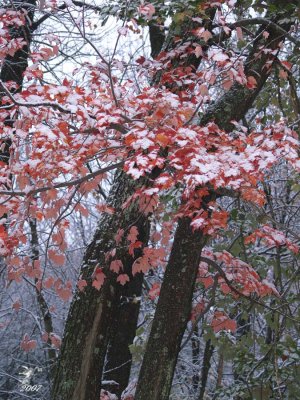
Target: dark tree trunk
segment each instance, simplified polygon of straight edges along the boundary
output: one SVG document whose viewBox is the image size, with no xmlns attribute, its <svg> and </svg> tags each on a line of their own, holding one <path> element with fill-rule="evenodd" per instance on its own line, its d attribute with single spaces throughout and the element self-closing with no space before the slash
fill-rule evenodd
<svg viewBox="0 0 300 400">
<path fill-rule="evenodd" d="M 29 52 L 32 36 L 31 26 L 34 15 L 34 9 L 36 4 L 36 0 L 20 1 L 12 0 L 8 9 L 19 10 L 24 10 L 27 16 L 25 25 L 20 27 L 12 26 L 10 34 L 11 39 L 23 39 L 26 43 L 23 47 L 15 52 L 14 55 L 7 55 L 3 62 L 0 73 L 0 78 L 3 83 L 10 82 L 16 82 L 16 89 L 11 90 L 11 94 L 21 91 L 24 77 L 23 75 L 28 65 Z M 0 161 L 9 164 L 11 140 L 7 139 L 2 142 L 0 156 Z M 14 121 L 8 118 L 5 122 L 6 127 L 7 126 L 13 127 Z M 4 88 L 0 84 L 0 101 L 5 93 Z M 3 143 L 5 144 L 3 148 Z"/>
<path fill-rule="evenodd" d="M 192 339 L 191 337 L 192 355 L 192 360 L 193 364 L 195 367 L 195 371 L 192 378 L 193 388 L 194 392 L 197 393 L 199 385 L 200 377 L 198 369 L 199 365 L 200 357 L 200 338 L 198 325 L 196 325 L 194 329 Z"/>
<path fill-rule="evenodd" d="M 167 400 L 169 397 L 173 375 L 176 364 L 182 337 L 188 320 L 190 316 L 192 297 L 201 254 L 201 249 L 205 244 L 205 238 L 200 230 L 193 232 L 190 223 L 190 219 L 184 218 L 179 221 L 174 240 L 174 244 L 180 242 L 180 246 L 173 245 L 162 286 L 158 304 L 141 370 L 135 398 L 137 400 Z"/>
<path fill-rule="evenodd" d="M 106 215 L 100 220 L 98 228 L 91 243 L 85 253 L 81 270 L 82 276 L 89 283 L 83 292 L 77 290 L 70 308 L 64 335 L 59 363 L 56 371 L 53 388 L 52 398 L 56 400 L 62 399 L 75 400 L 98 399 L 100 395 L 101 380 L 108 341 L 108 336 L 116 314 L 121 315 L 120 298 L 129 286 L 133 289 L 140 290 L 141 276 L 137 275 L 122 289 L 116 281 L 116 274 L 109 270 L 110 261 L 106 261 L 105 254 L 116 248 L 115 237 L 119 229 L 123 228 L 126 234 L 132 225 L 138 226 L 139 234 L 139 240 L 144 243 L 148 242 L 149 228 L 148 217 L 139 213 L 137 206 L 133 205 L 122 211 L 121 206 L 136 189 L 137 183 L 132 181 L 127 175 L 121 172 L 116 177 L 110 195 L 110 204 L 114 206 L 117 211 L 112 215 Z M 131 276 L 131 269 L 133 261 L 141 255 L 141 250 L 135 251 L 135 257 L 130 257 L 127 245 L 117 247 L 116 259 L 122 260 L 124 271 Z M 103 267 L 106 278 L 99 292 L 91 285 L 92 275 L 96 265 Z M 127 324 L 129 316 L 122 316 L 125 331 L 129 330 Z M 137 317 L 139 305 L 135 304 L 135 315 L 129 312 L 132 317 Z"/>
<path fill-rule="evenodd" d="M 201 371 L 201 383 L 200 387 L 199 400 L 203 400 L 204 398 L 207 382 L 208 380 L 208 376 L 211 365 L 211 358 L 213 354 L 214 350 L 214 346 L 211 344 L 211 340 L 210 339 L 206 342 L 205 346 Z"/>
<path fill-rule="evenodd" d="M 139 274 L 135 277 L 121 290 L 119 290 L 120 294 L 117 296 L 120 300 L 116 308 L 109 337 L 109 344 L 107 354 L 107 361 L 105 367 L 104 380 L 118 382 L 117 386 L 111 388 L 110 392 L 120 396 L 123 391 L 128 385 L 130 373 L 132 358 L 129 347 L 133 342 L 136 331 L 140 303 L 139 298 L 141 294 L 143 278 L 143 274 Z"/>
</svg>

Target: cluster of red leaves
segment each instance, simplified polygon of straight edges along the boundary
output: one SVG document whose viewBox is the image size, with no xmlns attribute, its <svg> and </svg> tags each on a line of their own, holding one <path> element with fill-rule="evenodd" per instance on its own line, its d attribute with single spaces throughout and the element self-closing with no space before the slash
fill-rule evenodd
<svg viewBox="0 0 300 400">
<path fill-rule="evenodd" d="M 284 233 L 267 225 L 265 225 L 256 230 L 245 239 L 245 244 L 254 243 L 259 239 L 261 239 L 269 246 L 276 246 L 274 247 L 284 246 L 286 247 L 295 254 L 299 253 L 299 246 L 295 243 L 288 239 Z"/>
<path fill-rule="evenodd" d="M 1 69 L 1 64 L 4 58 L 8 55 L 13 56 L 16 51 L 20 49 L 26 44 L 24 40 L 20 39 L 15 39 L 11 38 L 9 31 L 11 27 L 22 27 L 25 23 L 25 16 L 23 12 L 18 11 L 6 8 L 0 8 L 0 67 Z"/>
<path fill-rule="evenodd" d="M 214 253 L 206 249 L 205 255 L 216 265 L 219 265 L 219 270 L 215 268 L 215 271 L 209 270 L 209 264 L 204 261 L 200 263 L 197 281 L 203 284 L 207 289 L 213 286 L 215 274 L 218 274 L 218 284 L 223 294 L 230 294 L 234 297 L 244 296 L 248 297 L 253 293 L 260 297 L 273 294 L 279 296 L 274 284 L 266 279 L 261 279 L 258 273 L 250 265 L 239 259 L 232 256 L 228 251 L 216 252 Z M 220 274 L 220 270 L 222 270 L 222 274 Z"/>
<path fill-rule="evenodd" d="M 224 312 L 220 311 L 215 311 L 211 325 L 215 333 L 216 333 L 222 330 L 226 330 L 230 331 L 234 333 L 236 331 L 237 325 L 236 321 L 228 317 Z"/>
</svg>

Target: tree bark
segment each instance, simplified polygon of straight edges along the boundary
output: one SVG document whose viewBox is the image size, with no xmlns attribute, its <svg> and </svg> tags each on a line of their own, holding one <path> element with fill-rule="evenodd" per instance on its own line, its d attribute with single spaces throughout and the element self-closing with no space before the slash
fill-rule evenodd
<svg viewBox="0 0 300 400">
<path fill-rule="evenodd" d="M 181 340 L 190 315 L 192 297 L 201 254 L 201 248 L 205 246 L 206 239 L 201 231 L 193 231 L 191 227 L 189 218 L 184 218 L 179 220 L 172 249 L 162 285 L 156 312 L 141 369 L 135 399 L 139 400 L 150 399 L 164 400 L 169 398 L 172 380 L 180 348 Z M 174 245 L 180 243 L 180 246 Z"/>
<path fill-rule="evenodd" d="M 115 381 L 119 385 L 111 387 L 109 391 L 120 397 L 122 393 L 128 385 L 132 360 L 132 356 L 129 347 L 133 342 L 136 332 L 140 303 L 139 298 L 141 294 L 143 278 L 141 273 L 134 277 L 130 276 L 130 282 L 122 288 L 120 288 L 118 296 L 119 301 L 114 313 L 112 325 L 109 336 L 109 344 L 106 357 L 107 361 L 105 366 L 104 381 Z"/>
<path fill-rule="evenodd" d="M 83 400 L 88 399 L 98 399 L 100 395 L 101 380 L 108 341 L 108 333 L 118 308 L 122 290 L 116 280 L 116 274 L 109 269 L 110 262 L 105 257 L 112 249 L 116 248 L 115 237 L 119 229 L 123 228 L 126 233 L 132 225 L 138 226 L 139 234 L 138 240 L 147 244 L 149 232 L 149 224 L 148 217 L 139 213 L 137 206 L 133 204 L 125 210 L 121 209 L 122 204 L 135 192 L 137 183 L 133 181 L 124 172 L 119 172 L 115 178 L 110 194 L 109 202 L 116 210 L 113 215 L 106 215 L 100 220 L 99 225 L 92 241 L 85 253 L 81 269 L 82 277 L 89 283 L 84 291 L 77 291 L 72 302 L 66 324 L 59 363 L 56 371 L 53 388 L 52 398 L 56 400 L 65 399 Z M 134 257 L 129 255 L 127 244 L 122 246 L 118 246 L 115 258 L 122 260 L 124 273 L 131 275 L 131 268 L 133 261 L 141 255 L 141 249 L 135 251 Z M 106 277 L 99 292 L 91 285 L 92 275 L 96 265 L 102 266 Z M 138 275 L 130 284 L 138 291 L 141 279 Z"/>
</svg>

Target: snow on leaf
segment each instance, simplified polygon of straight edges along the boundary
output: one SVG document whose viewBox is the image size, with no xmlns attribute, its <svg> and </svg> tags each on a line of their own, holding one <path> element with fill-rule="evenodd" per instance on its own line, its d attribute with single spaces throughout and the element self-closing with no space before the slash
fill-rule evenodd
<svg viewBox="0 0 300 400">
<path fill-rule="evenodd" d="M 214 61 L 221 62 L 227 61 L 229 59 L 228 55 L 220 51 L 216 52 L 214 52 L 216 51 L 212 52 L 211 57 Z"/>
</svg>

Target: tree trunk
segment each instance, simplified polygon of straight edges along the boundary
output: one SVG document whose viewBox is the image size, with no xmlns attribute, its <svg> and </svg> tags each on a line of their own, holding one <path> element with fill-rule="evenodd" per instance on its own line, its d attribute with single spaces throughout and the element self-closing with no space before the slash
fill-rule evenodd
<svg viewBox="0 0 300 400">
<path fill-rule="evenodd" d="M 110 388 L 110 392 L 120 396 L 128 384 L 129 380 L 132 358 L 132 357 L 129 347 L 133 342 L 135 336 L 137 325 L 140 303 L 139 299 L 142 289 L 143 275 L 139 273 L 136 277 L 132 278 L 129 283 L 119 290 L 119 295 L 117 296 L 120 300 L 113 316 L 113 321 L 109 337 L 109 344 L 106 357 L 107 361 L 105 366 L 104 381 L 114 381 L 119 384 Z"/>
<path fill-rule="evenodd" d="M 211 358 L 213 354 L 214 350 L 214 346 L 211 344 L 211 340 L 210 339 L 206 342 L 205 346 L 201 371 L 201 384 L 200 389 L 199 400 L 203 400 L 204 398 L 207 383 L 209 371 L 211 366 Z"/>
<path fill-rule="evenodd" d="M 183 334 L 190 315 L 192 297 L 201 254 L 201 249 L 205 246 L 206 239 L 201 231 L 193 231 L 191 227 L 189 218 L 184 218 L 179 220 L 172 249 L 162 285 L 159 300 L 145 354 L 143 361 L 135 398 L 137 400 L 165 400 L 169 398 L 171 384 Z M 180 247 L 174 244 L 180 243 Z"/>
<path fill-rule="evenodd" d="M 25 25 L 20 27 L 12 26 L 10 34 L 11 39 L 23 39 L 26 43 L 23 47 L 15 52 L 14 55 L 7 54 L 3 62 L 0 73 L 0 80 L 4 83 L 11 81 L 16 83 L 17 87 L 15 90 L 11 90 L 11 93 L 15 93 L 21 91 L 24 77 L 24 72 L 28 65 L 28 59 L 30 46 L 32 38 L 31 25 L 34 15 L 34 9 L 36 4 L 36 0 L 20 1 L 12 0 L 9 9 L 16 10 L 24 10 L 27 16 Z M 0 161 L 1 161 L 7 164 L 9 163 L 11 139 L 2 141 L 0 156 Z M 5 122 L 6 126 L 12 127 L 15 121 L 8 118 Z M 5 93 L 4 88 L 0 86 L 0 101 Z"/>
<path fill-rule="evenodd" d="M 193 366 L 195 366 L 195 370 L 193 374 L 192 380 L 194 393 L 197 393 L 199 385 L 200 377 L 198 369 L 199 368 L 200 354 L 200 338 L 198 325 L 196 325 L 194 329 L 192 339 L 191 337 L 192 357 Z"/>
<path fill-rule="evenodd" d="M 139 240 L 144 243 L 148 242 L 149 228 L 149 222 L 147 217 L 139 213 L 136 205 L 132 205 L 125 210 L 121 210 L 121 206 L 127 198 L 135 192 L 137 183 L 133 181 L 124 172 L 119 172 L 115 178 L 110 195 L 110 203 L 117 211 L 112 215 L 106 215 L 100 220 L 99 225 L 92 241 L 85 253 L 81 270 L 82 276 L 89 284 L 84 291 L 77 291 L 72 302 L 66 324 L 59 363 L 56 371 L 53 388 L 52 398 L 56 400 L 65 399 L 83 400 L 90 399 L 98 399 L 100 395 L 101 379 L 108 341 L 108 333 L 117 311 L 122 290 L 116 280 L 116 274 L 109 270 L 109 262 L 105 257 L 112 249 L 116 248 L 115 237 L 119 229 L 123 228 L 126 234 L 132 225 L 138 226 L 139 234 Z M 127 245 L 117 247 L 116 259 L 122 260 L 124 273 L 131 274 L 131 266 L 135 259 L 141 255 L 141 250 L 135 251 L 134 258 L 129 255 Z M 96 265 L 103 267 L 106 278 L 99 292 L 91 285 L 92 275 Z M 141 277 L 137 275 L 130 283 L 132 289 L 140 290 Z M 138 305 L 135 305 L 135 313 L 138 313 Z M 126 325 L 126 317 L 123 321 Z"/>
</svg>

